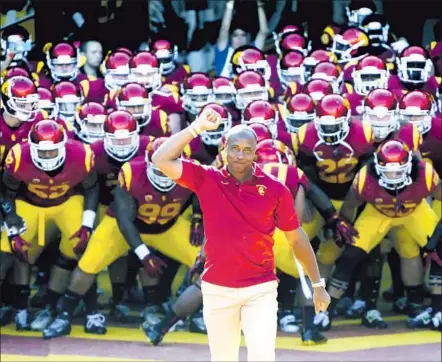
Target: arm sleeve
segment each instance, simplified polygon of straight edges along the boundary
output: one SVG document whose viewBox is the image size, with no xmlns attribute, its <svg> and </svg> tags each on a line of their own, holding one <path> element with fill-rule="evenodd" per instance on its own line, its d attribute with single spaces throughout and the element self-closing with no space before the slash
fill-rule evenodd
<svg viewBox="0 0 442 362">
<path fill-rule="evenodd" d="M 291 194 L 287 187 L 283 186 L 282 191 L 280 195 L 278 200 L 278 204 L 275 211 L 275 223 L 278 228 L 283 231 L 289 231 L 298 229 L 300 225 L 295 209 L 293 199 Z"/>
<path fill-rule="evenodd" d="M 199 191 L 203 184 L 207 173 L 207 168 L 201 165 L 195 163 L 189 160 L 182 160 L 182 173 L 180 178 L 176 180 L 177 184 L 189 189 L 196 193 Z"/>
</svg>

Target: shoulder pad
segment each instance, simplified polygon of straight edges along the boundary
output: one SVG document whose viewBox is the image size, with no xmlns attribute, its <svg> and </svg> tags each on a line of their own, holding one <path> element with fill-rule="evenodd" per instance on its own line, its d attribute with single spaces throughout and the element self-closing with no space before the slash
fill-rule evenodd
<svg viewBox="0 0 442 362">
<path fill-rule="evenodd" d="M 425 179 L 427 188 L 429 192 L 432 192 L 440 183 L 440 179 L 437 173 L 431 164 L 427 162 L 425 162 Z"/>
<path fill-rule="evenodd" d="M 123 190 L 130 191 L 132 179 L 132 168 L 130 162 L 125 162 L 127 163 L 124 163 L 119 172 L 118 178 L 119 184 L 120 186 Z"/>
<path fill-rule="evenodd" d="M 80 81 L 80 86 L 82 89 L 85 96 L 86 97 L 88 96 L 90 88 L 89 80 L 88 79 L 84 79 Z"/>
<path fill-rule="evenodd" d="M 367 166 L 364 166 L 357 174 L 354 180 L 353 185 L 353 186 L 355 190 L 358 195 L 362 195 L 364 188 L 367 176 L 368 168 Z"/>
<path fill-rule="evenodd" d="M 84 143 L 81 145 L 83 145 L 85 153 L 85 169 L 88 173 L 94 168 L 95 164 L 95 155 L 91 148 L 89 144 Z"/>
<path fill-rule="evenodd" d="M 22 154 L 22 148 L 21 144 L 15 144 L 9 151 L 6 158 L 5 163 L 5 169 L 8 170 L 11 174 L 15 173 L 19 170 L 21 162 Z"/>
</svg>

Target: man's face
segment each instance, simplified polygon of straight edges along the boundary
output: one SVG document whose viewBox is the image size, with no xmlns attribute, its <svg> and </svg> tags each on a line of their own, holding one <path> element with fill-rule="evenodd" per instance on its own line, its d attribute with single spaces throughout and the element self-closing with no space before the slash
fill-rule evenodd
<svg viewBox="0 0 442 362">
<path fill-rule="evenodd" d="M 239 173 L 245 172 L 252 166 L 254 159 L 256 148 L 256 142 L 255 138 L 251 134 L 244 132 L 245 133 L 240 133 L 230 136 L 227 142 L 227 162 L 231 171 Z"/>
<path fill-rule="evenodd" d="M 248 36 L 247 38 L 248 33 L 240 29 L 235 29 L 231 35 L 231 45 L 233 49 L 237 49 L 238 47 L 243 46 L 247 44 Z"/>
<path fill-rule="evenodd" d="M 86 52 L 85 50 L 85 55 L 87 59 L 87 64 L 92 67 L 96 67 L 95 68 L 99 67 L 103 59 L 103 50 L 101 44 L 98 42 L 92 41 L 87 44 Z"/>
</svg>

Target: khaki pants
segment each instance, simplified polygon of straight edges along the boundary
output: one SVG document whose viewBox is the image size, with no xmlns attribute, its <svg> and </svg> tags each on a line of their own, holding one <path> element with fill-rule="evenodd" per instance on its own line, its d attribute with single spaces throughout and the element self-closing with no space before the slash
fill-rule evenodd
<svg viewBox="0 0 442 362">
<path fill-rule="evenodd" d="M 277 311 L 278 307 L 277 298 L 277 281 L 273 281 L 242 288 L 229 288 L 208 283 L 203 281 L 201 287 L 203 298 L 203 314 L 208 333 L 208 338 L 212 361 L 238 361 L 241 338 L 241 328 L 244 333 L 248 357 L 248 361 L 275 361 L 275 350 L 277 327 Z"/>
</svg>

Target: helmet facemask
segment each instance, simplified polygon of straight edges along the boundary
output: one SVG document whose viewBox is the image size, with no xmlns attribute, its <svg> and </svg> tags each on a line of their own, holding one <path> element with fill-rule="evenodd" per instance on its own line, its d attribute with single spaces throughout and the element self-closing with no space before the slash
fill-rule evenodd
<svg viewBox="0 0 442 362">
<path fill-rule="evenodd" d="M 427 82 L 429 78 L 432 73 L 433 66 L 431 60 L 425 59 L 422 55 L 416 54 L 412 54 L 407 57 L 398 57 L 397 60 L 398 69 L 398 73 L 400 80 L 406 83 L 417 84 L 423 83 Z"/>
<path fill-rule="evenodd" d="M 178 52 L 177 46 L 174 46 L 173 50 L 171 51 L 167 49 L 162 49 L 155 51 L 155 54 L 161 66 L 160 68 L 161 70 L 161 74 L 163 75 L 167 75 L 171 73 L 176 67 L 175 60 L 177 58 Z"/>
<path fill-rule="evenodd" d="M 127 101 L 121 100 L 123 101 L 118 101 L 117 105 L 119 110 L 124 110 L 132 114 L 132 116 L 136 119 L 139 126 L 143 127 L 149 123 L 151 119 L 152 109 L 151 100 L 147 98 L 139 97 L 133 97 Z"/>
<path fill-rule="evenodd" d="M 347 137 L 350 128 L 349 124 L 350 114 L 350 110 L 347 115 L 343 117 L 336 118 L 333 116 L 329 116 L 315 117 L 314 120 L 315 127 L 317 131 L 318 136 L 321 141 L 329 145 L 335 145 L 340 143 Z"/>
<path fill-rule="evenodd" d="M 105 132 L 104 145 L 104 149 L 111 157 L 120 162 L 125 162 L 131 159 L 135 155 L 139 148 L 139 141 L 138 126 L 137 130 L 133 131 L 123 130 L 116 130 L 115 133 L 111 133 Z"/>
<path fill-rule="evenodd" d="M 382 70 L 375 67 L 366 67 L 361 70 L 355 70 L 352 75 L 353 77 L 355 90 L 357 94 L 363 95 L 367 95 L 371 90 L 380 88 L 385 89 L 387 88 L 388 80 L 388 73 L 386 70 Z"/>
<path fill-rule="evenodd" d="M 396 110 L 389 110 L 385 107 L 378 106 L 373 109 L 365 107 L 362 117 L 364 121 L 366 121 L 371 124 L 375 138 L 377 142 L 381 141 L 385 139 L 392 133 L 399 129 L 400 125 L 397 118 L 397 114 Z"/>
<path fill-rule="evenodd" d="M 134 82 L 142 84 L 147 90 L 151 91 L 156 90 L 160 88 L 162 84 L 162 63 L 159 68 L 153 68 L 148 65 L 139 65 L 135 68 L 130 68 L 130 80 Z"/>
<path fill-rule="evenodd" d="M 103 126 L 106 119 L 106 115 L 93 115 L 87 117 L 83 119 L 80 118 L 78 112 L 76 114 L 76 122 L 80 128 L 77 132 L 77 136 L 82 140 L 87 143 L 92 143 L 98 140 L 104 140 L 105 134 Z"/>
<path fill-rule="evenodd" d="M 258 84 L 253 84 L 246 87 L 247 88 L 238 89 L 235 99 L 235 103 L 238 109 L 242 110 L 246 108 L 248 104 L 249 104 L 253 101 L 258 100 L 263 100 L 268 101 L 268 93 L 266 88 L 261 86 Z"/>
<path fill-rule="evenodd" d="M 65 80 L 72 81 L 77 77 L 79 69 L 79 62 L 78 49 L 77 54 L 75 58 L 73 58 L 67 55 L 62 55 L 55 59 L 50 58 L 49 51 L 47 54 L 47 65 L 50 70 L 53 81 L 61 81 Z"/>
<path fill-rule="evenodd" d="M 221 143 L 222 137 L 227 134 L 227 133 L 232 127 L 232 121 L 230 113 L 228 113 L 228 117 L 227 118 L 222 120 L 219 125 L 217 129 L 208 131 L 205 131 L 201 133 L 201 139 L 204 144 L 210 146 L 219 146 Z"/>
<path fill-rule="evenodd" d="M 291 133 L 297 133 L 300 127 L 305 124 L 315 119 L 315 113 L 309 113 L 304 111 L 300 111 L 290 112 L 287 108 L 286 115 L 283 119 L 285 123 L 287 130 Z"/>
<path fill-rule="evenodd" d="M 422 110 L 418 107 L 409 106 L 405 110 L 401 109 L 399 111 L 400 119 L 408 123 L 414 124 L 418 129 L 421 134 L 424 134 L 430 131 L 431 127 L 432 119 L 434 111 Z"/>
<path fill-rule="evenodd" d="M 147 176 L 149 180 L 154 187 L 161 192 L 168 192 L 172 190 L 175 186 L 176 182 L 171 179 L 167 176 L 151 162 L 149 160 L 147 153 L 146 154 L 147 172 Z"/>
<path fill-rule="evenodd" d="M 62 97 L 58 97 L 55 99 L 56 107 L 56 117 L 57 117 L 73 125 L 75 118 L 77 107 L 81 104 L 82 100 L 81 98 L 73 94 L 69 94 Z"/>
<path fill-rule="evenodd" d="M 213 90 L 207 88 L 203 86 L 196 86 L 191 89 L 182 89 L 183 98 L 182 96 L 183 104 L 183 108 L 188 112 L 195 115 L 199 113 L 202 108 L 207 104 L 213 102 L 214 98 Z"/>
<path fill-rule="evenodd" d="M 35 166 L 40 169 L 47 172 L 55 170 L 59 168 L 64 162 L 66 158 L 66 147 L 67 137 L 64 131 L 64 138 L 62 142 L 55 144 L 50 141 L 42 141 L 38 143 L 32 142 L 30 137 L 29 139 L 31 155 L 31 158 Z"/>
<path fill-rule="evenodd" d="M 374 154 L 375 170 L 379 177 L 379 185 L 384 188 L 391 190 L 397 190 L 407 186 L 412 183 L 411 175 L 412 167 L 412 159 L 411 152 L 410 150 L 407 162 L 405 164 L 395 163 L 387 163 L 384 165 L 380 164 L 376 153 Z"/>
</svg>

